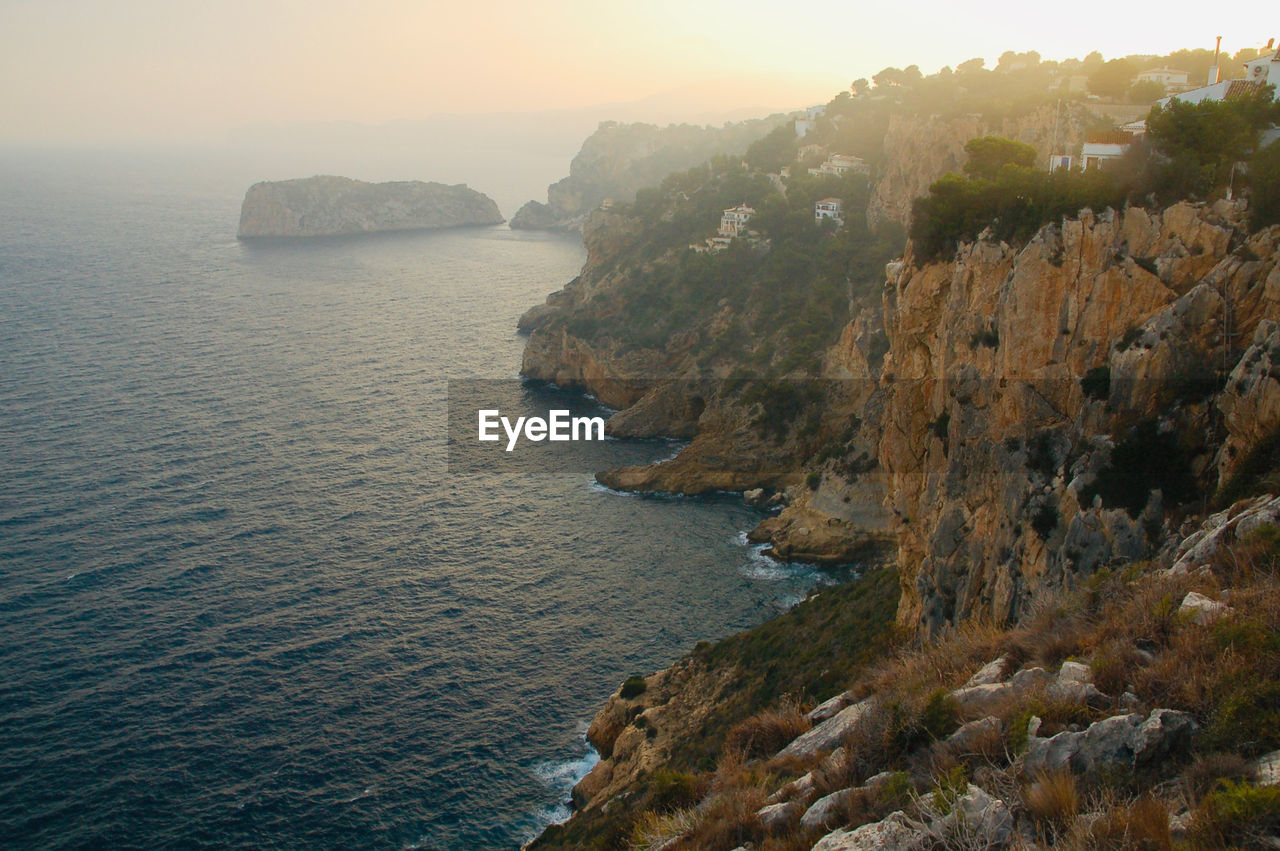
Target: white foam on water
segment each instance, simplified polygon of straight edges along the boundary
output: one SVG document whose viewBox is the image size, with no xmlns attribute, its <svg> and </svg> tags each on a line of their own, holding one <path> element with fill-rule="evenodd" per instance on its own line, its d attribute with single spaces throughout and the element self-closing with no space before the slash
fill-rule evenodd
<svg viewBox="0 0 1280 851">
<path fill-rule="evenodd" d="M 523 837 L 526 843 L 536 838 L 549 825 L 558 824 L 568 820 L 573 813 L 569 805 L 569 796 L 574 786 L 585 777 L 600 760 L 600 755 L 586 740 L 586 723 L 579 724 L 579 741 L 584 751 L 583 755 L 568 760 L 543 762 L 534 766 L 532 772 L 543 784 L 557 793 L 557 802 L 534 813 L 534 827 Z"/>
</svg>

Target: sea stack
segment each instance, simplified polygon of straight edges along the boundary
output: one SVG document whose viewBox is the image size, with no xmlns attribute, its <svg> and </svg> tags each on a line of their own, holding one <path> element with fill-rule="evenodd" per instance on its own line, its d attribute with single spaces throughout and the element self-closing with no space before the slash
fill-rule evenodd
<svg viewBox="0 0 1280 851">
<path fill-rule="evenodd" d="M 495 201 L 463 184 L 447 185 L 435 182 L 408 181 L 372 183 L 336 176 L 315 176 L 308 178 L 257 183 L 249 188 L 242 204 L 238 235 L 242 239 L 267 238 L 299 238 L 496 224 L 504 221 Z"/>
</svg>

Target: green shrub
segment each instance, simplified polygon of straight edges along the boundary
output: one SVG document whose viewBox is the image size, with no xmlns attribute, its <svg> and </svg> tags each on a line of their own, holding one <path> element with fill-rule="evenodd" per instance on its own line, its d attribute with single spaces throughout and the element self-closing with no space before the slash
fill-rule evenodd
<svg viewBox="0 0 1280 851">
<path fill-rule="evenodd" d="M 1104 400 L 1109 397 L 1111 380 L 1109 366 L 1103 365 L 1089 369 L 1081 380 L 1082 389 L 1087 397 Z"/>
<path fill-rule="evenodd" d="M 647 689 L 647 684 L 643 676 L 637 674 L 633 674 L 627 678 L 621 686 L 620 693 L 621 698 L 630 700 L 644 693 Z"/>
<path fill-rule="evenodd" d="M 1081 491 L 1081 505 L 1088 505 L 1096 495 L 1102 496 L 1103 506 L 1110 508 L 1122 507 L 1134 518 L 1138 517 L 1146 505 L 1152 490 L 1161 489 L 1165 507 L 1187 502 L 1195 497 L 1196 490 L 1188 455 L 1172 433 L 1160 431 L 1156 420 L 1147 420 L 1137 426 L 1114 448 L 1108 465 L 1099 471 L 1096 480 Z"/>
<path fill-rule="evenodd" d="M 1036 511 L 1031 520 L 1032 527 L 1042 540 L 1047 540 L 1060 523 L 1060 514 L 1057 507 L 1049 503 L 1043 503 Z"/>
<path fill-rule="evenodd" d="M 1249 176 L 1251 186 L 1250 199 L 1250 225 L 1255 231 L 1272 224 L 1280 224 L 1280 140 L 1258 150 L 1250 161 Z"/>
<path fill-rule="evenodd" d="M 1193 836 L 1199 844 L 1210 847 L 1229 847 L 1235 845 L 1262 846 L 1262 840 L 1280 826 L 1280 787 L 1272 786 L 1256 787 L 1244 782 L 1227 780 L 1221 788 L 1208 794 L 1195 813 Z"/>
<path fill-rule="evenodd" d="M 943 411 L 938 417 L 929 424 L 928 428 L 935 436 L 945 443 L 948 438 L 948 434 L 950 418 L 949 412 Z"/>
<path fill-rule="evenodd" d="M 1212 719 L 1204 734 L 1204 745 L 1209 748 L 1231 750 L 1255 755 L 1280 747 L 1280 681 L 1246 674 L 1226 680 L 1223 684 Z"/>
<path fill-rule="evenodd" d="M 1280 428 L 1274 430 L 1247 451 L 1245 455 L 1236 463 L 1234 472 L 1228 480 L 1220 484 L 1213 501 L 1219 507 L 1226 507 L 1238 500 L 1267 492 L 1275 487 L 1277 474 L 1280 469 Z"/>
<path fill-rule="evenodd" d="M 945 688 L 939 688 L 929 693 L 921 713 L 920 725 L 924 733 L 932 739 L 941 739 L 956 729 L 958 725 L 958 706 Z"/>
<path fill-rule="evenodd" d="M 690 806 L 698 802 L 702 796 L 702 785 L 695 775 L 663 768 L 659 768 L 651 775 L 648 786 L 649 799 L 648 808 L 658 812 L 667 812 Z"/>
</svg>

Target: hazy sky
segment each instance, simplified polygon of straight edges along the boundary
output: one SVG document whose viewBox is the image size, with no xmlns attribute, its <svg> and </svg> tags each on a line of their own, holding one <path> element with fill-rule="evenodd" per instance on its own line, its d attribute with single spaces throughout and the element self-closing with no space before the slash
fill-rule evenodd
<svg viewBox="0 0 1280 851">
<path fill-rule="evenodd" d="M 1211 46 L 1220 34 L 1228 51 L 1261 44 L 1279 22 L 1245 14 L 1259 5 L 1206 6 L 1202 3 L 1109 3 L 1100 7 L 1007 0 L 970 5 L 952 2 L 754 2 L 747 0 L 627 3 L 571 0 L 451 2 L 290 0 L 0 0 L 0 142 L 182 140 L 215 142 L 235 127 L 263 122 L 351 120 L 373 122 L 420 118 L 439 112 L 475 113 L 556 109 L 629 101 L 688 87 L 687 99 L 724 107 L 791 107 L 828 99 L 852 80 L 888 66 L 919 65 L 925 74 L 979 55 L 992 62 L 1003 50 L 1037 50 L 1046 58 L 1081 56 L 1096 48 L 1106 55 L 1165 52 L 1184 46 Z"/>
</svg>

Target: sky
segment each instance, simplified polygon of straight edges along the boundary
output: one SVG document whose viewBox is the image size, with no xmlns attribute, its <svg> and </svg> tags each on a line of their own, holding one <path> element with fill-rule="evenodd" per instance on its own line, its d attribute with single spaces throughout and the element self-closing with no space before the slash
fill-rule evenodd
<svg viewBox="0 0 1280 851">
<path fill-rule="evenodd" d="M 969 6 L 953 2 L 874 3 L 663 0 L 629 3 L 570 0 L 455 2 L 296 0 L 0 0 L 0 143 L 75 143 L 181 140 L 213 142 L 238 128 L 263 123 L 346 121 L 370 123 L 420 119 L 442 113 L 521 112 L 578 108 L 656 98 L 687 108 L 790 108 L 827 100 L 857 77 L 870 76 L 883 67 L 917 64 L 926 74 L 979 55 L 993 63 L 1002 51 L 1036 49 L 1046 58 L 1164 52 L 1187 46 L 1208 46 L 1221 34 L 1229 51 L 1266 42 L 1268 21 L 1241 13 L 1205 16 L 1203 3 L 1112 3 L 1093 15 L 1076 5 L 1001 1 Z"/>
</svg>

